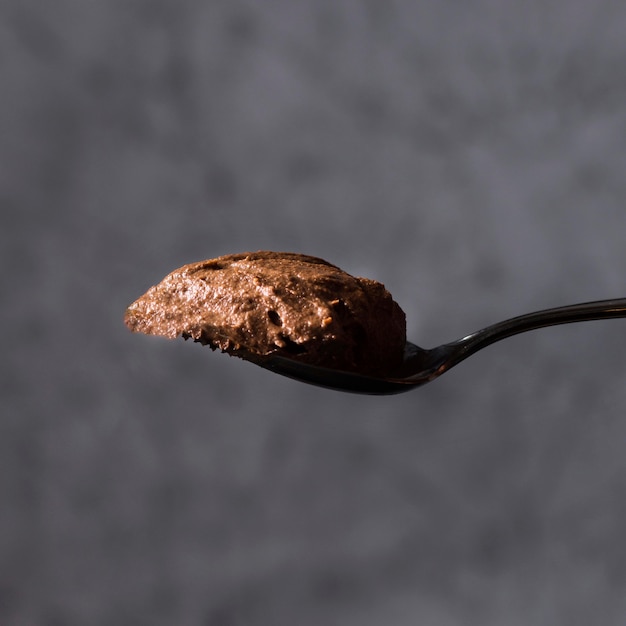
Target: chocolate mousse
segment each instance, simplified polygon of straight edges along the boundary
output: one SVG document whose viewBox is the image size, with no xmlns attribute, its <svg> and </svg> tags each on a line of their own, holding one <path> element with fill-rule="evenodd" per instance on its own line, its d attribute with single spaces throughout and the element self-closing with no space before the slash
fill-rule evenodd
<svg viewBox="0 0 626 626">
<path fill-rule="evenodd" d="M 406 338 L 404 313 L 382 284 L 373 280 L 354 277 L 320 258 L 292 253 L 261 251 L 229 255 L 186 265 L 172 272 L 132 304 L 126 311 L 125 323 L 132 331 L 172 338 L 180 336 L 255 362 L 271 355 L 278 355 L 323 367 L 374 375 L 392 370 L 402 363 Z"/>
</svg>

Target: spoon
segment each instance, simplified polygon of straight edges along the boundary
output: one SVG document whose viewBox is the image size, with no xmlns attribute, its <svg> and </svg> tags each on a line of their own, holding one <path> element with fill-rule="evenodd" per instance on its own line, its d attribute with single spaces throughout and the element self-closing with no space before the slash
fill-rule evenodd
<svg viewBox="0 0 626 626">
<path fill-rule="evenodd" d="M 474 353 L 498 341 L 514 335 L 544 327 L 586 321 L 615 318 L 626 318 L 626 298 L 597 301 L 548 309 L 515 317 L 489 326 L 450 343 L 429 349 L 423 349 L 410 342 L 406 343 L 403 363 L 398 369 L 383 376 L 374 377 L 307 364 L 282 356 L 272 355 L 247 358 L 263 368 L 299 381 L 340 391 L 374 395 L 390 395 L 409 391 L 434 380 Z"/>
</svg>

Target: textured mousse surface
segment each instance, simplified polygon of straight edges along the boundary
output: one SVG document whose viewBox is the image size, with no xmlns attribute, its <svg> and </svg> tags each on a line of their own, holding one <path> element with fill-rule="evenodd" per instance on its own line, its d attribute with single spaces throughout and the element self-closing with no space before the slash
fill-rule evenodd
<svg viewBox="0 0 626 626">
<path fill-rule="evenodd" d="M 186 265 L 170 273 L 158 284 L 152 287 L 126 310 L 126 325 L 133 331 L 172 338 L 182 336 L 244 358 L 277 354 L 322 366 L 366 373 L 387 372 L 401 363 L 406 339 L 405 315 L 382 284 L 376 281 L 352 276 L 320 258 L 292 253 L 261 251 L 229 255 Z"/>
</svg>

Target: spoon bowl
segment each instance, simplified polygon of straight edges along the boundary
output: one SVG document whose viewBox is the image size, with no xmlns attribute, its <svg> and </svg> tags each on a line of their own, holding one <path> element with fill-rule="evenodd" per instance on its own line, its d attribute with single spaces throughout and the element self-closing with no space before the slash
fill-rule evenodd
<svg viewBox="0 0 626 626">
<path fill-rule="evenodd" d="M 618 318 L 626 318 L 626 298 L 596 301 L 543 310 L 515 317 L 489 326 L 455 341 L 430 349 L 423 349 L 410 342 L 406 343 L 403 363 L 398 369 L 376 377 L 311 365 L 285 356 L 271 355 L 247 358 L 261 367 L 299 381 L 340 391 L 372 395 L 392 395 L 412 390 L 434 380 L 459 363 L 478 351 L 498 341 L 514 335 L 545 327 L 585 321 Z"/>
</svg>

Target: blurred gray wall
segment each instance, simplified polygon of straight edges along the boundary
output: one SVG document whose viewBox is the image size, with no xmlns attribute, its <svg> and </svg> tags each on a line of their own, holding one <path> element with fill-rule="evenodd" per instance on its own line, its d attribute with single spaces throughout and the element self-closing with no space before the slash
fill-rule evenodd
<svg viewBox="0 0 626 626">
<path fill-rule="evenodd" d="M 626 4 L 614 1 L 372 1 L 3 0 L 0 5 L 0 321 L 3 332 L 0 386 L 0 624 L 12 626 L 249 625 L 540 626 L 626 623 L 626 322 L 607 321 L 543 330 L 494 345 L 424 389 L 390 399 L 353 396 L 307 387 L 193 344 L 129 335 L 122 322 L 125 307 L 171 269 L 192 261 L 250 249 L 290 250 L 322 256 L 351 272 L 383 281 L 407 312 L 409 338 L 428 348 L 509 316 L 560 304 L 626 295 Z"/>
</svg>

